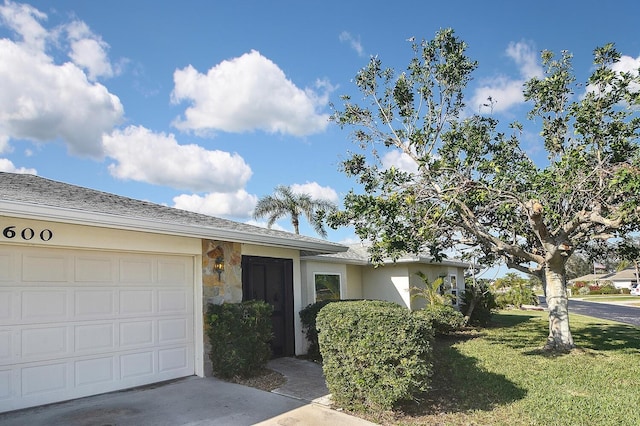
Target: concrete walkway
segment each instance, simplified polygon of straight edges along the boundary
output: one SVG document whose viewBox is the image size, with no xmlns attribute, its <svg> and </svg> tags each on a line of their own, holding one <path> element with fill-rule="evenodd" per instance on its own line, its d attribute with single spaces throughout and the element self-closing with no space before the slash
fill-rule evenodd
<svg viewBox="0 0 640 426">
<path fill-rule="evenodd" d="M 270 361 L 269 367 L 287 377 L 287 383 L 272 393 L 211 378 L 199 378 L 194 376 L 162 384 L 106 394 L 35 408 L 0 414 L 0 425 L 5 426 L 149 426 L 198 426 L 213 425 L 234 426 L 257 425 L 300 425 L 311 426 L 336 425 L 355 426 L 374 425 L 369 422 L 329 408 L 326 387 L 320 366 L 311 362 L 290 358 Z"/>
</svg>

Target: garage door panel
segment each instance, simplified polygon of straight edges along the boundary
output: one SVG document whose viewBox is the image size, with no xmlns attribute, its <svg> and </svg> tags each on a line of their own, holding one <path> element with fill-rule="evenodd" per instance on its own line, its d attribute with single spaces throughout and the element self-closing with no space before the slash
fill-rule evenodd
<svg viewBox="0 0 640 426">
<path fill-rule="evenodd" d="M 122 315 L 137 315 L 153 313 L 153 290 L 120 290 L 119 300 L 120 308 L 119 313 Z"/>
<path fill-rule="evenodd" d="M 158 259 L 158 284 L 182 285 L 186 285 L 188 276 L 184 262 L 178 262 L 166 259 Z"/>
<path fill-rule="evenodd" d="M 147 351 L 135 353 L 120 355 L 120 371 L 122 379 L 128 379 L 132 377 L 145 376 L 151 375 L 154 371 L 154 351 Z"/>
<path fill-rule="evenodd" d="M 0 330 L 0 365 L 1 365 L 9 361 L 12 357 L 13 350 L 12 339 L 12 333 L 8 330 Z"/>
<path fill-rule="evenodd" d="M 96 352 L 113 351 L 116 349 L 115 340 L 115 328 L 113 323 L 104 323 L 100 324 L 96 324 L 76 325 L 74 334 L 75 340 L 75 352 Z"/>
<path fill-rule="evenodd" d="M 96 283 L 112 283 L 114 279 L 115 260 L 111 257 L 77 257 L 75 260 L 75 281 L 79 282 Z"/>
<path fill-rule="evenodd" d="M 194 258 L 189 256 L 166 256 L 81 250 L 54 249 L 46 250 L 27 246 L 13 247 L 0 246 L 0 412 L 70 399 L 187 376 L 194 373 Z"/>
<path fill-rule="evenodd" d="M 7 323 L 12 317 L 13 311 L 12 306 L 14 297 L 12 291 L 0 291 L 0 321 L 3 323 Z"/>
<path fill-rule="evenodd" d="M 11 391 L 13 387 L 12 384 L 12 370 L 0 370 L 0 401 L 9 399 L 11 396 Z"/>
<path fill-rule="evenodd" d="M 179 347 L 177 348 L 171 348 L 163 350 L 160 350 L 158 355 L 159 361 L 159 372 L 166 372 L 170 371 L 183 369 L 187 368 L 188 364 L 188 360 L 189 354 L 185 347 Z"/>
<path fill-rule="evenodd" d="M 24 254 L 22 257 L 22 280 L 28 282 L 64 282 L 69 281 L 69 258 L 65 256 L 47 255 L 43 254 L 39 255 L 34 255 Z"/>
<path fill-rule="evenodd" d="M 67 327 L 53 327 L 39 328 L 23 329 L 21 333 L 21 354 L 23 359 L 36 358 L 64 357 L 69 355 L 69 348 L 67 342 Z"/>
<path fill-rule="evenodd" d="M 34 394 L 45 393 L 58 392 L 68 387 L 67 366 L 66 362 L 52 364 L 32 366 L 23 368 L 21 372 L 22 396 L 29 396 Z"/>
<path fill-rule="evenodd" d="M 21 319 L 24 321 L 39 321 L 43 322 L 60 321 L 67 319 L 70 316 L 68 310 L 69 305 L 67 301 L 68 297 L 68 290 L 30 290 L 21 292 Z"/>
<path fill-rule="evenodd" d="M 189 307 L 190 302 L 192 302 L 192 298 L 190 298 L 185 290 L 158 290 L 158 313 L 169 314 L 186 313 Z"/>
<path fill-rule="evenodd" d="M 115 290 L 107 289 L 102 290 L 98 289 L 94 290 L 89 289 L 87 290 L 77 290 L 74 292 L 75 320 L 115 317 L 116 313 L 115 298 Z"/>
<path fill-rule="evenodd" d="M 179 342 L 186 342 L 189 335 L 189 326 L 190 322 L 185 318 L 161 320 L 158 323 L 159 337 L 158 339 L 160 344 L 163 344 Z"/>
<path fill-rule="evenodd" d="M 133 347 L 138 347 L 142 345 L 150 345 L 154 343 L 153 338 L 154 334 L 153 321 L 150 320 L 146 321 L 142 321 L 124 322 L 120 323 L 120 347 L 124 348 Z"/>
<path fill-rule="evenodd" d="M 12 280 L 14 272 L 13 273 L 14 267 L 14 256 L 11 255 L 11 253 L 4 252 L 0 252 L 0 282 L 7 282 Z"/>
<path fill-rule="evenodd" d="M 115 381 L 116 377 L 116 371 L 114 357 L 110 356 L 104 357 L 81 360 L 75 362 L 75 386 L 94 386 L 101 383 L 109 383 Z"/>
<path fill-rule="evenodd" d="M 125 259 L 120 261 L 120 270 L 119 279 L 121 283 L 144 283 L 146 284 L 153 283 L 153 263 L 152 259 Z"/>
</svg>

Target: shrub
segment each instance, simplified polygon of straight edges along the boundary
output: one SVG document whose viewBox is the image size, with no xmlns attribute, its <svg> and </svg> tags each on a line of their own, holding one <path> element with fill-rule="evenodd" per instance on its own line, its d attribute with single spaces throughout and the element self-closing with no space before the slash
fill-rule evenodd
<svg viewBox="0 0 640 426">
<path fill-rule="evenodd" d="M 590 288 L 586 286 L 585 286 L 578 288 L 578 294 L 582 295 L 586 295 L 590 294 Z"/>
<path fill-rule="evenodd" d="M 530 287 L 524 285 L 508 289 L 507 291 L 496 296 L 496 303 L 499 308 L 503 309 L 509 306 L 519 307 L 523 305 L 538 305 L 539 303 L 538 297 Z"/>
<path fill-rule="evenodd" d="M 270 342 L 272 338 L 272 306 L 264 301 L 247 301 L 247 302 L 216 305 L 210 304 L 207 313 L 208 328 L 207 333 L 211 346 L 210 357 L 214 373 L 221 378 L 242 377 L 250 377 L 263 370 L 271 356 Z"/>
<path fill-rule="evenodd" d="M 431 355 L 433 334 L 428 320 L 394 303 L 377 301 L 351 301 L 329 304 L 320 310 L 317 319 L 318 335 L 325 377 L 334 402 L 342 408 L 358 411 L 391 410 L 398 402 L 414 399 L 428 389 L 432 365 Z"/>
<path fill-rule="evenodd" d="M 416 311 L 416 314 L 429 321 L 436 335 L 445 335 L 461 329 L 465 324 L 465 319 L 462 313 L 456 310 L 452 306 L 444 305 L 427 305 L 424 309 Z"/>
<path fill-rule="evenodd" d="M 467 321 L 469 325 L 487 326 L 491 319 L 492 314 L 496 310 L 497 306 L 494 294 L 489 289 L 488 285 L 484 283 L 478 282 L 475 285 L 466 283 L 465 288 L 465 292 L 462 294 L 460 307 L 464 315 L 468 317 Z M 471 314 L 468 313 L 473 306 Z"/>
<path fill-rule="evenodd" d="M 332 302 L 331 300 L 324 300 L 309 305 L 300 311 L 299 314 L 304 332 L 309 344 L 307 355 L 311 360 L 321 361 L 322 359 L 318 342 L 318 333 L 316 325 L 316 320 L 318 313 L 323 307 Z"/>
</svg>

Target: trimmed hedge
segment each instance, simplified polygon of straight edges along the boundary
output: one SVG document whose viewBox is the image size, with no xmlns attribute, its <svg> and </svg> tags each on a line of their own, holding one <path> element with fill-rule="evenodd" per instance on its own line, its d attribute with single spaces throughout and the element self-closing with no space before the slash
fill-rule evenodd
<svg viewBox="0 0 640 426">
<path fill-rule="evenodd" d="M 220 305 L 209 304 L 207 314 L 208 335 L 211 346 L 211 351 L 209 355 L 215 375 L 222 378 L 243 377 L 250 377 L 257 374 L 266 367 L 266 363 L 272 356 L 270 344 L 273 335 L 272 330 L 272 306 L 266 302 L 253 300 L 240 303 L 227 303 Z"/>
<path fill-rule="evenodd" d="M 343 408 L 356 411 L 392 410 L 399 402 L 415 399 L 428 390 L 432 371 L 432 349 L 433 331 L 428 320 L 394 303 L 377 301 L 350 301 L 329 304 L 322 308 L 317 317 L 318 338 L 323 359 L 323 369 L 326 381 L 334 403 Z"/>
<path fill-rule="evenodd" d="M 459 330 L 465 326 L 465 319 L 462 313 L 458 311 L 449 305 L 428 305 L 421 310 L 415 311 L 415 314 L 420 316 L 429 321 L 436 335 L 446 335 Z"/>
</svg>

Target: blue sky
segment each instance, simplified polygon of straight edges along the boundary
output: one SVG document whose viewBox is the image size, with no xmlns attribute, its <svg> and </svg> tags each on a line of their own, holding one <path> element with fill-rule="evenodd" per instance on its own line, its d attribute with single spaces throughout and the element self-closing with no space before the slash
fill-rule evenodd
<svg viewBox="0 0 640 426">
<path fill-rule="evenodd" d="M 327 122 L 330 102 L 340 104 L 339 95 L 355 93 L 352 78 L 373 54 L 380 56 L 384 65 L 403 70 L 412 54 L 407 38 L 430 39 L 439 28 L 452 27 L 469 46 L 468 55 L 480 63 L 467 93 L 467 105 L 474 111 L 488 95 L 497 101 L 493 114 L 505 123 L 515 119 L 525 121 L 526 107 L 519 91 L 524 80 L 540 73 L 539 50 L 572 51 L 577 75 L 584 80 L 589 73 L 593 48 L 614 41 L 629 66 L 640 66 L 640 38 L 637 34 L 640 6 L 637 1 L 540 1 L 526 3 L 514 1 L 403 2 L 395 4 L 381 1 L 247 1 L 71 0 L 19 2 L 0 0 L 0 171 L 36 173 L 43 177 L 249 223 L 256 200 L 281 184 L 339 203 L 346 192 L 356 184 L 338 172 L 339 163 L 354 146 L 347 133 Z M 535 156 L 541 149 L 534 122 L 522 139 L 526 149 Z M 355 242 L 352 229 L 329 230 L 330 241 Z M 402 157 L 390 154 L 385 161 L 402 166 Z M 304 223 L 300 232 L 314 236 L 313 230 Z M 277 224 L 281 229 L 293 230 L 287 220 Z"/>
</svg>

